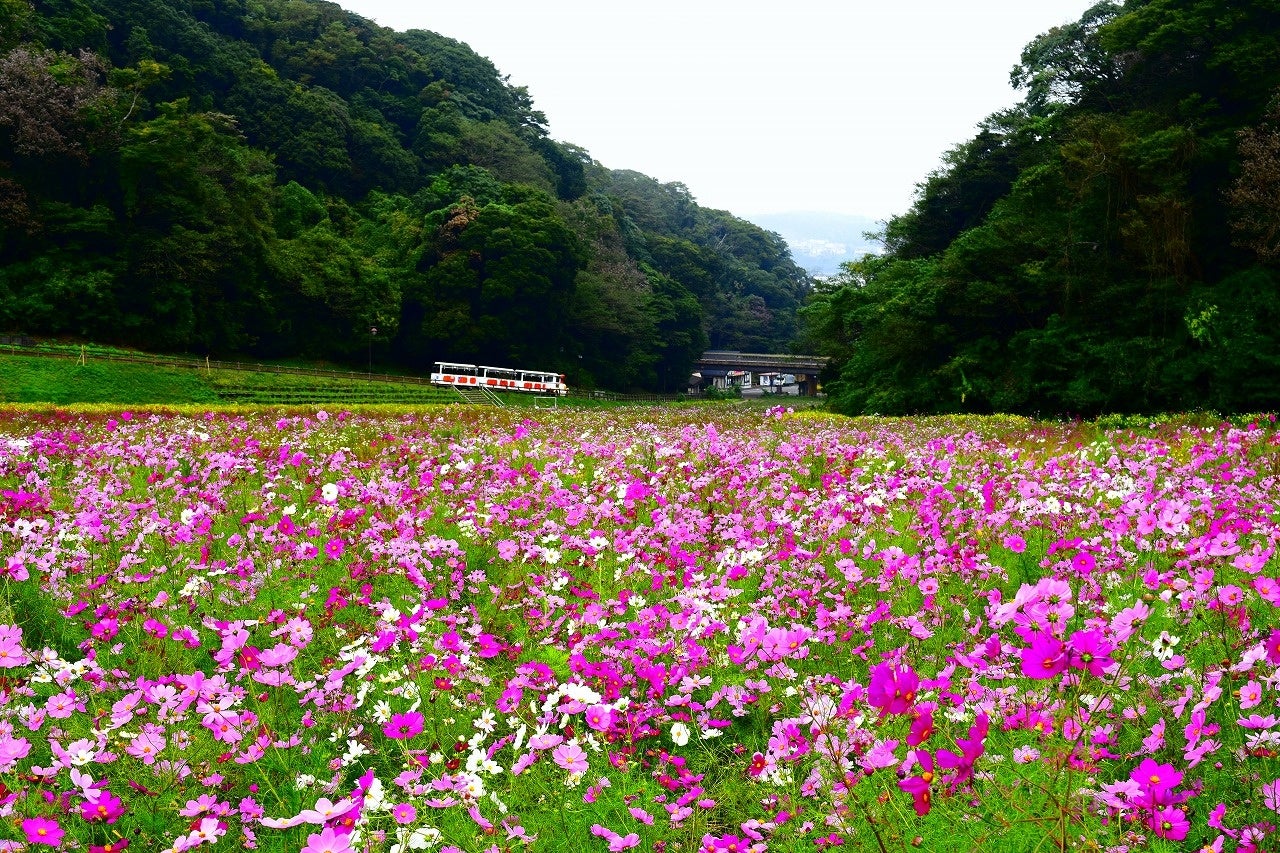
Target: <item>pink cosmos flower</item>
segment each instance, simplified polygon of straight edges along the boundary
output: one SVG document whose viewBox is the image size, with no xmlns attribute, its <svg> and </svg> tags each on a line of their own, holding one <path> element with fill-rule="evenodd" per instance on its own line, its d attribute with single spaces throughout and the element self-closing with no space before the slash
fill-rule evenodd
<svg viewBox="0 0 1280 853">
<path fill-rule="evenodd" d="M 349 798 L 344 798 L 334 802 L 326 797 L 320 797 L 314 808 L 302 810 L 298 817 L 304 822 L 320 825 L 344 815 L 356 808 L 353 800 Z"/>
<path fill-rule="evenodd" d="M 148 765 L 154 764 L 158 755 L 166 747 L 167 742 L 163 734 L 163 728 L 153 727 L 145 729 L 130 741 L 125 751 L 129 754 L 138 758 Z"/>
<path fill-rule="evenodd" d="M 631 806 L 628 810 L 631 817 L 646 825 L 653 825 L 654 821 L 654 816 L 642 808 Z"/>
<path fill-rule="evenodd" d="M 31 661 L 21 646 L 22 632 L 21 627 L 10 625 L 0 625 L 0 668 L 11 668 L 27 664 Z"/>
<path fill-rule="evenodd" d="M 1252 679 L 1240 688 L 1240 700 L 1239 704 L 1242 711 L 1257 706 L 1262 701 L 1263 690 L 1261 684 L 1257 681 Z"/>
<path fill-rule="evenodd" d="M 1218 600 L 1223 606 L 1234 607 L 1239 605 L 1243 602 L 1244 596 L 1243 590 L 1239 587 L 1234 585 L 1224 585 L 1218 589 Z"/>
<path fill-rule="evenodd" d="M 30 753 L 31 745 L 27 739 L 0 733 L 0 773 L 12 772 L 20 759 L 24 758 Z"/>
<path fill-rule="evenodd" d="M 411 823 L 417 818 L 417 811 L 415 807 L 409 803 L 400 803 L 393 807 L 391 811 L 393 817 L 397 823 L 403 825 Z"/>
<path fill-rule="evenodd" d="M 320 834 L 312 834 L 308 836 L 307 844 L 299 853 L 351 853 L 350 836 L 345 833 L 336 833 L 332 827 L 325 827 Z"/>
<path fill-rule="evenodd" d="M 975 722 L 970 728 L 966 738 L 956 738 L 956 744 L 961 750 L 959 755 L 947 749 L 937 749 L 936 756 L 938 765 L 946 769 L 955 771 L 954 785 L 963 785 L 973 779 L 976 761 L 985 753 L 985 740 L 989 731 L 989 718 L 985 712 L 979 712 L 975 718 Z"/>
<path fill-rule="evenodd" d="M 1124 779 L 1102 785 L 1095 796 L 1103 804 L 1115 809 L 1131 809 L 1141 804 L 1144 788 L 1131 779 Z"/>
<path fill-rule="evenodd" d="M 640 843 L 639 835 L 635 833 L 630 833 L 626 836 L 620 836 L 615 832 L 599 824 L 593 824 L 590 829 L 592 834 L 607 841 L 610 853 L 615 853 L 635 847 Z"/>
<path fill-rule="evenodd" d="M 918 746 L 930 737 L 934 731 L 932 710 L 926 710 L 915 715 L 912 721 L 910 730 L 906 740 L 909 746 Z"/>
<path fill-rule="evenodd" d="M 1277 718 L 1273 715 L 1260 716 L 1256 714 L 1253 714 L 1248 717 L 1238 719 L 1237 722 L 1241 727 L 1252 730 L 1263 729 L 1269 729 L 1273 727 L 1277 724 Z"/>
<path fill-rule="evenodd" d="M 590 768 L 585 753 L 577 743 L 571 741 L 562 744 L 554 749 L 552 755 L 554 762 L 563 769 L 571 773 L 584 772 Z"/>
<path fill-rule="evenodd" d="M 1280 665 L 1280 629 L 1274 629 L 1268 637 L 1265 643 L 1265 649 L 1268 662 L 1274 665 Z"/>
<path fill-rule="evenodd" d="M 607 731 L 613 723 L 614 713 L 612 708 L 602 705 L 589 706 L 584 717 L 589 727 L 597 731 Z"/>
<path fill-rule="evenodd" d="M 531 750 L 545 750 L 550 749 L 561 744 L 564 740 L 563 736 L 552 733 L 545 733 L 547 734 L 535 735 L 529 739 L 528 745 Z"/>
<path fill-rule="evenodd" d="M 1280 812 L 1280 777 L 1262 786 L 1262 790 L 1265 806 L 1275 812 Z"/>
</svg>

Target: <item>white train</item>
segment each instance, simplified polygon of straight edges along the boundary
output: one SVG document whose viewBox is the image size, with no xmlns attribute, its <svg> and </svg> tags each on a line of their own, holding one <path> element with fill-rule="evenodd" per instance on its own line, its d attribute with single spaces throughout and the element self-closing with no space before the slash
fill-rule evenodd
<svg viewBox="0 0 1280 853">
<path fill-rule="evenodd" d="M 564 396 L 568 390 L 564 375 L 555 372 L 444 362 L 436 362 L 431 375 L 431 383 L 436 385 L 462 387 L 483 387 L 489 389 Z"/>
</svg>

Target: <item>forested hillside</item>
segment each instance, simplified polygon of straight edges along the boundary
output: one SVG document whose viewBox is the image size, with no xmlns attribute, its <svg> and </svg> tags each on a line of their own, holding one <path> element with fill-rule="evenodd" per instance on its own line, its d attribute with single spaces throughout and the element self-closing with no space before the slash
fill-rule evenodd
<svg viewBox="0 0 1280 853">
<path fill-rule="evenodd" d="M 429 31 L 394 32 L 319 0 L 0 0 L 0 331 L 84 337 L 150 349 L 228 355 L 297 356 L 383 364 L 422 369 L 438 358 L 566 370 L 575 384 L 655 389 L 680 387 L 695 356 L 706 346 L 785 351 L 796 336 L 796 313 L 810 286 L 779 237 L 721 211 L 702 209 L 684 186 L 604 167 L 579 148 L 553 139 L 531 96 L 462 44 Z"/>
<path fill-rule="evenodd" d="M 951 150 L 942 166 L 920 185 L 914 205 L 885 228 L 886 254 L 846 266 L 843 276 L 822 286 L 808 310 L 814 343 L 825 347 L 837 363 L 827 387 L 839 407 L 850 412 L 1012 411 L 1043 414 L 1174 409 L 1265 410 L 1280 406 L 1280 5 L 1273 0 L 1133 0 L 1099 3 L 1073 23 L 1051 30 L 1026 46 L 1012 80 L 1028 94 L 1018 107 L 986 118 L 975 137 Z"/>
</svg>

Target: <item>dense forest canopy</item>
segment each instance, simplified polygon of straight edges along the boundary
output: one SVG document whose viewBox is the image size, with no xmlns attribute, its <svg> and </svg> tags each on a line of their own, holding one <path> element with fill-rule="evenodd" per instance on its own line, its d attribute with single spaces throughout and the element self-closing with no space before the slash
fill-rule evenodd
<svg viewBox="0 0 1280 853">
<path fill-rule="evenodd" d="M 683 185 L 605 168 L 576 146 L 553 140 L 527 89 L 510 85 L 491 63 L 455 40 L 424 30 L 397 33 L 320 0 L 0 0 L 0 330 L 79 337 L 158 350 L 361 361 L 368 350 L 379 364 L 420 370 L 439 358 L 567 371 L 574 384 L 657 390 L 682 388 L 694 358 L 707 346 L 785 352 L 797 336 L 796 315 L 811 286 L 779 237 L 723 212 L 701 208 Z"/>
<path fill-rule="evenodd" d="M 886 252 L 845 266 L 842 276 L 822 284 L 805 310 L 811 343 L 834 357 L 826 388 L 839 408 L 848 412 L 1014 411 L 1035 414 L 1146 412 L 1168 409 L 1267 410 L 1280 406 L 1280 8 L 1276 0 L 1132 0 L 1122 3 L 1103 0 L 1074 22 L 1052 29 L 1027 45 L 1011 80 L 1027 94 L 1017 107 L 987 117 L 974 138 L 955 147 L 918 188 L 912 209 L 886 223 L 882 236 Z"/>
</svg>

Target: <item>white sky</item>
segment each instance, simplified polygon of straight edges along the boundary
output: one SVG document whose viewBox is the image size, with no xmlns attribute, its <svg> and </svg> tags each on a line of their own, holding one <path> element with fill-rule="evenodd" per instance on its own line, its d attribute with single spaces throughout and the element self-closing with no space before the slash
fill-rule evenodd
<svg viewBox="0 0 1280 853">
<path fill-rule="evenodd" d="M 648 0 L 624 3 L 588 0 L 337 0 L 343 7 L 395 30 L 428 29 L 465 43 L 530 92 L 536 108 L 547 114 L 551 137 L 581 146 L 608 168 L 636 170 L 664 182 L 683 181 L 701 206 L 728 210 L 737 215 L 819 210 L 884 218 L 908 209 L 915 185 L 939 164 L 943 151 L 972 137 L 980 119 L 1021 99 L 1007 78 L 1026 43 L 1051 27 L 1077 19 L 1095 0 L 794 0 L 766 5 L 748 0 Z"/>
</svg>

